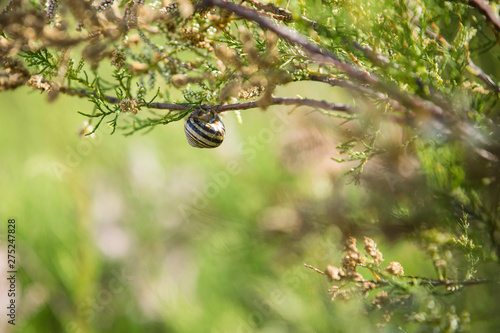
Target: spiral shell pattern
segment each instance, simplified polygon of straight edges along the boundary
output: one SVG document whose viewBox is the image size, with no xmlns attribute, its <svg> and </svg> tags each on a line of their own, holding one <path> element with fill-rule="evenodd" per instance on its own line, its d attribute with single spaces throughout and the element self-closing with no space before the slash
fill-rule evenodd
<svg viewBox="0 0 500 333">
<path fill-rule="evenodd" d="M 200 109 L 193 112 L 188 118 L 185 124 L 184 128 L 187 140 L 190 145 L 199 148 L 215 148 L 221 145 L 225 136 L 225 127 L 218 114 L 211 110 L 205 111 Z"/>
</svg>

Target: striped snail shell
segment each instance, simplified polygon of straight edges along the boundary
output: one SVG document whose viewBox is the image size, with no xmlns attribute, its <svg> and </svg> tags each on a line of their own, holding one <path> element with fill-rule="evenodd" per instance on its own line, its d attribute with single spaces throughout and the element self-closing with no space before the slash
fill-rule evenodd
<svg viewBox="0 0 500 333">
<path fill-rule="evenodd" d="M 191 113 L 186 122 L 184 128 L 188 142 L 191 146 L 199 148 L 215 148 L 222 144 L 225 136 L 225 127 L 218 114 L 211 110 L 206 111 L 199 109 Z"/>
</svg>

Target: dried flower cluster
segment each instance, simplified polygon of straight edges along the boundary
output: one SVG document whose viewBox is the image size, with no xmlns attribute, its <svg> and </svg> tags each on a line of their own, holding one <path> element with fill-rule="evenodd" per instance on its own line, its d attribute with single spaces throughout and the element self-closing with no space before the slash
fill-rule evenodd
<svg viewBox="0 0 500 333">
<path fill-rule="evenodd" d="M 121 111 L 125 113 L 129 112 L 136 115 L 140 108 L 140 104 L 139 103 L 136 99 L 126 98 L 121 101 L 119 105 L 120 105 Z"/>
<path fill-rule="evenodd" d="M 370 237 L 364 237 L 365 250 L 367 255 L 362 254 L 356 247 L 357 240 L 353 237 L 348 237 L 345 244 L 345 254 L 341 262 L 341 267 L 336 267 L 332 265 L 327 265 L 326 271 L 315 270 L 325 275 L 330 282 L 338 283 L 329 289 L 332 300 L 336 298 L 347 299 L 356 294 L 360 295 L 365 298 L 368 296 L 370 291 L 379 288 L 385 287 L 394 276 L 403 276 L 404 274 L 402 265 L 397 262 L 390 262 L 389 266 L 383 269 L 379 266 L 384 259 L 382 253 L 378 250 L 377 245 Z M 364 278 L 362 274 L 358 272 L 358 267 L 368 268 L 376 280 L 369 280 Z"/>
<path fill-rule="evenodd" d="M 111 61 L 111 65 L 115 66 L 118 69 L 120 69 L 124 67 L 125 65 L 126 57 L 125 53 L 121 52 L 117 50 L 114 50 L 112 54 Z"/>
<path fill-rule="evenodd" d="M 32 75 L 26 84 L 29 86 L 31 86 L 36 89 L 43 91 L 41 92 L 49 91 L 51 88 L 51 84 L 45 80 L 44 80 L 43 76 L 39 75 Z"/>
<path fill-rule="evenodd" d="M 401 264 L 401 263 L 393 261 L 391 262 L 390 262 L 388 267 L 385 268 L 386 271 L 393 275 L 398 276 L 403 276 L 404 274 L 404 270 Z"/>
<path fill-rule="evenodd" d="M 384 260 L 381 252 L 377 249 L 377 245 L 372 239 L 365 236 L 364 238 L 364 242 L 365 246 L 364 248 L 367 253 L 367 254 L 371 256 L 375 264 L 378 265 Z"/>
<path fill-rule="evenodd" d="M 16 59 L 9 57 L 0 58 L 0 67 L 6 71 L 0 77 L 0 91 L 14 89 L 26 83 L 29 79 L 30 75 L 28 70 L 24 66 L 22 62 Z"/>
<path fill-rule="evenodd" d="M 368 237 L 364 237 L 364 249 L 366 254 L 361 253 L 356 246 L 356 238 L 348 237 L 345 242 L 344 255 L 339 268 L 328 264 L 324 272 L 308 264 L 304 265 L 325 276 L 329 281 L 334 283 L 328 290 L 331 296 L 331 300 L 348 300 L 358 296 L 366 300 L 375 289 L 379 291 L 370 298 L 367 309 L 372 314 L 376 316 L 376 326 L 383 329 L 396 317 L 402 315 L 403 320 L 419 323 L 426 322 L 432 327 L 441 314 L 440 307 L 435 306 L 437 288 L 444 288 L 446 293 L 454 292 L 465 286 L 489 282 L 485 279 L 473 279 L 461 281 L 452 281 L 439 279 L 435 280 L 416 276 L 405 276 L 403 266 L 399 262 L 391 261 L 387 267 L 380 267 L 384 257 L 374 240 Z M 453 310 L 448 313 L 455 322 L 469 323 L 467 318 L 459 318 Z M 374 277 L 370 280 L 366 278 L 358 271 L 359 266 Z M 422 299 L 424 304 L 425 311 L 416 312 Z M 423 293 L 422 288 L 428 288 L 428 294 Z M 447 307 L 441 309 L 448 311 Z M 411 317 L 407 314 L 411 312 Z"/>
<path fill-rule="evenodd" d="M 346 270 L 347 274 L 351 275 L 355 273 L 358 265 L 365 265 L 366 261 L 364 255 L 359 252 L 356 246 L 357 240 L 353 237 L 348 237 L 347 241 L 346 239 L 345 250 L 346 254 L 342 260 L 342 267 Z"/>
<path fill-rule="evenodd" d="M 265 88 L 266 87 L 261 86 L 257 87 L 255 86 L 251 86 L 253 87 L 245 88 L 247 89 L 243 88 L 238 92 L 238 97 L 239 97 L 246 100 L 252 99 L 258 97 L 264 92 Z"/>
<path fill-rule="evenodd" d="M 101 12 L 105 10 L 111 6 L 113 4 L 114 0 L 102 0 L 101 2 L 96 5 L 96 8 Z"/>
<path fill-rule="evenodd" d="M 377 313 L 378 317 L 377 326 L 383 329 L 392 319 L 396 315 L 401 313 L 408 318 L 404 309 L 408 309 L 415 305 L 414 294 L 409 290 L 423 286 L 429 288 L 429 297 L 436 292 L 436 287 L 443 287 L 448 293 L 458 290 L 459 286 L 472 285 L 485 282 L 485 280 L 477 279 L 462 281 L 435 280 L 413 276 L 405 276 L 403 266 L 399 262 L 391 261 L 387 267 L 380 267 L 384 257 L 374 240 L 368 237 L 364 237 L 364 249 L 366 254 L 361 253 L 356 246 L 356 238 L 348 237 L 345 242 L 344 255 L 341 261 L 341 268 L 328 264 L 324 272 L 312 266 L 306 264 L 305 266 L 312 269 L 321 274 L 325 275 L 329 282 L 335 283 L 328 290 L 331 296 L 331 300 L 348 300 L 358 296 L 367 299 L 372 291 L 379 290 L 370 300 L 368 309 Z M 374 277 L 370 280 L 366 278 L 358 271 L 359 266 Z M 414 317 L 410 320 L 418 322 Z M 426 312 L 421 315 L 427 316 Z M 416 284 L 415 280 L 420 280 Z M 431 298 L 430 302 L 435 302 Z"/>
<path fill-rule="evenodd" d="M 428 304 L 434 305 L 434 298 L 439 288 L 443 288 L 445 294 L 456 291 L 465 286 L 474 285 L 489 282 L 485 279 L 447 280 L 443 278 L 441 268 L 447 265 L 439 263 L 443 261 L 438 254 L 438 249 L 436 245 L 431 244 L 427 248 L 438 271 L 439 279 L 433 279 L 416 276 L 406 276 L 401 262 L 391 261 L 387 266 L 383 267 L 383 255 L 374 240 L 368 237 L 364 237 L 364 247 L 365 253 L 360 252 L 356 247 L 357 240 L 353 237 L 346 237 L 344 252 L 340 267 L 329 265 L 322 271 L 312 266 L 306 264 L 305 266 L 312 269 L 321 274 L 326 276 L 327 280 L 333 284 L 328 290 L 331 296 L 331 300 L 348 300 L 354 297 L 360 297 L 366 300 L 372 293 L 368 309 L 378 314 L 379 318 L 377 324 L 378 328 L 384 328 L 397 314 L 403 314 L 404 318 L 416 322 L 420 322 L 427 316 L 429 323 L 439 315 L 438 307 L 430 307 L 430 313 L 420 312 L 421 320 L 417 320 L 416 316 L 408 316 L 409 309 L 415 308 L 418 298 L 427 300 Z M 439 238 L 442 242 L 450 237 L 435 237 L 442 234 L 431 233 L 432 238 L 435 242 Z M 468 241 L 463 243 L 470 247 L 472 243 Z M 364 277 L 369 274 L 373 277 L 371 279 Z M 359 268 L 363 269 L 364 275 L 359 272 Z M 379 290 L 375 295 L 373 290 Z M 464 235 L 463 240 L 469 236 Z M 423 291 L 427 288 L 427 294 Z"/>
<path fill-rule="evenodd" d="M 200 33 L 199 27 L 185 27 L 187 28 L 182 28 L 180 31 L 182 40 L 186 41 L 190 43 L 194 46 L 201 49 L 206 49 L 209 51 L 213 51 L 213 48 L 209 41 L 206 37 L 201 31 Z"/>
</svg>

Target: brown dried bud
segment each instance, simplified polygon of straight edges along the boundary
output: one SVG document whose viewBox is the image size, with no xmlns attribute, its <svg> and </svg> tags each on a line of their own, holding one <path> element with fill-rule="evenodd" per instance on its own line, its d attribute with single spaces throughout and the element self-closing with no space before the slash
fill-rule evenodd
<svg viewBox="0 0 500 333">
<path fill-rule="evenodd" d="M 193 27 L 185 27 L 187 28 L 183 28 L 180 30 L 182 39 L 189 42 L 194 45 L 196 45 L 201 42 L 205 40 L 205 36 L 204 34 L 200 32 L 199 28 Z"/>
<path fill-rule="evenodd" d="M 372 304 L 378 308 L 381 308 L 381 306 L 389 301 L 389 297 L 387 292 L 383 291 L 380 291 L 371 302 Z"/>
<path fill-rule="evenodd" d="M 32 86 L 33 88 L 41 90 L 42 92 L 51 90 L 51 86 L 50 83 L 45 80 L 42 75 L 32 75 L 28 81 L 25 83 L 29 86 Z"/>
<path fill-rule="evenodd" d="M 377 248 L 377 244 L 370 238 L 365 236 L 364 238 L 364 242 L 365 246 L 364 248 L 368 255 L 370 255 L 374 260 L 375 264 L 379 265 L 384 259 L 383 258 L 382 254 Z"/>
<path fill-rule="evenodd" d="M 370 281 L 363 281 L 361 286 L 361 290 L 363 291 L 367 291 L 372 290 L 376 288 L 376 284 L 374 282 Z"/>
<path fill-rule="evenodd" d="M 369 291 L 374 289 L 376 288 L 376 284 L 374 282 L 365 280 L 363 280 L 360 288 L 361 290 L 361 294 L 363 298 L 367 298 L 369 294 Z"/>
<path fill-rule="evenodd" d="M 358 252 L 357 248 L 356 247 L 357 239 L 351 236 L 347 238 L 345 247 L 347 252 L 351 251 L 354 252 Z"/>
<path fill-rule="evenodd" d="M 398 262 L 393 261 L 391 262 L 390 262 L 388 267 L 385 268 L 386 271 L 393 275 L 400 276 L 404 275 L 404 273 L 403 266 Z"/>
<path fill-rule="evenodd" d="M 6 58 L 0 59 L 0 66 L 6 69 L 6 75 L 0 77 L 0 91 L 14 89 L 26 83 L 29 77 L 29 70 L 25 69 L 21 61 L 8 57 L 4 57 Z"/>
<path fill-rule="evenodd" d="M 345 269 L 348 276 L 353 276 L 356 271 L 356 266 L 360 265 L 364 265 L 366 262 L 364 256 L 357 250 L 356 245 L 356 239 L 353 237 L 349 237 L 346 241 L 346 254 L 342 260 L 342 267 Z"/>
<path fill-rule="evenodd" d="M 120 105 L 120 107 L 124 113 L 129 112 L 133 113 L 134 115 L 137 114 L 138 110 L 140 109 L 139 102 L 135 99 L 130 98 L 126 98 L 121 101 L 119 105 Z"/>
<path fill-rule="evenodd" d="M 332 280 L 339 281 L 345 276 L 345 273 L 343 269 L 330 265 L 329 264 L 326 268 L 325 273 L 329 281 L 334 281 Z"/>
<path fill-rule="evenodd" d="M 246 100 L 257 97 L 259 97 L 265 90 L 264 86 L 252 86 L 252 87 L 245 89 L 240 90 L 238 93 L 238 97 Z"/>
<path fill-rule="evenodd" d="M 125 64 L 126 56 L 123 52 L 116 50 L 115 49 L 112 53 L 111 60 L 111 65 L 115 66 L 117 69 L 121 69 Z"/>
<path fill-rule="evenodd" d="M 354 272 L 350 274 L 350 278 L 355 282 L 364 282 L 366 281 L 361 274 L 357 272 Z"/>
</svg>

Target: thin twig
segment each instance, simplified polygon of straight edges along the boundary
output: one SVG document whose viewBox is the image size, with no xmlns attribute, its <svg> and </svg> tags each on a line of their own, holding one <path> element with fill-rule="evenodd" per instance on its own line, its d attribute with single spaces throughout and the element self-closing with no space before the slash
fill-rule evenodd
<svg viewBox="0 0 500 333">
<path fill-rule="evenodd" d="M 0 14 L 3 14 L 10 10 L 14 5 L 17 2 L 19 2 L 19 0 L 9 0 L 9 2 L 7 4 L 5 8 L 0 11 Z"/>
<path fill-rule="evenodd" d="M 182 111 L 197 107 L 206 110 L 212 110 L 218 113 L 237 110 L 243 110 L 261 107 L 261 103 L 257 100 L 252 102 L 240 103 L 221 105 L 209 105 L 205 104 L 201 105 L 193 104 L 156 103 L 151 103 L 140 105 L 148 108 L 169 110 L 174 111 Z M 306 106 L 321 109 L 350 113 L 354 113 L 354 108 L 347 105 L 309 99 L 272 97 L 266 105 L 285 105 Z M 67 94 L 82 97 L 88 97 L 93 96 L 96 98 L 100 98 L 96 92 L 90 92 L 83 90 L 72 90 L 62 86 L 59 91 Z M 110 103 L 116 104 L 121 102 L 118 98 L 110 96 L 100 96 Z"/>
<path fill-rule="evenodd" d="M 286 21 L 291 21 L 293 17 L 293 14 L 289 11 L 285 9 L 269 3 L 267 4 L 262 3 L 256 0 L 243 0 L 251 4 L 257 8 L 257 9 L 276 15 L 274 16 L 276 19 L 276 16 L 281 17 L 283 21 L 288 22 Z"/>
<path fill-rule="evenodd" d="M 469 5 L 476 8 L 477 9 L 492 23 L 495 28 L 497 32 L 500 32 L 500 20 L 497 15 L 487 1 L 483 0 L 469 0 Z"/>
<path fill-rule="evenodd" d="M 285 98 L 273 97 L 270 101 L 269 105 L 284 105 L 307 106 L 322 109 L 328 110 L 339 111 L 348 113 L 352 113 L 355 109 L 352 107 L 347 105 L 309 99 L 295 98 Z M 219 105 L 202 105 L 201 107 L 204 109 L 212 109 L 218 112 L 222 112 L 234 110 L 241 110 L 255 108 L 260 106 L 260 102 L 258 101 L 251 102 L 232 104 L 217 106 Z"/>
<path fill-rule="evenodd" d="M 401 276 L 405 278 L 410 278 L 414 280 L 419 280 L 418 282 L 412 281 L 407 281 L 411 285 L 417 285 L 415 284 L 434 286 L 432 287 L 443 286 L 447 286 L 445 287 L 454 286 L 466 286 L 482 284 L 496 282 L 489 279 L 483 278 L 464 280 L 438 280 L 419 277 L 411 276 Z M 376 281 L 373 282 L 377 283 Z"/>
<path fill-rule="evenodd" d="M 348 80 L 335 78 L 323 75 L 318 75 L 314 74 L 309 76 L 309 80 L 326 83 L 332 86 L 336 86 L 345 88 L 356 91 L 362 94 L 374 97 L 383 102 L 388 104 L 395 110 L 403 112 L 407 112 L 407 109 L 402 105 L 398 101 L 388 97 L 384 94 L 371 88 L 372 87 L 360 85 Z"/>
<path fill-rule="evenodd" d="M 304 266 L 313 270 L 323 275 L 327 275 L 324 272 L 310 265 L 304 263 Z"/>
<path fill-rule="evenodd" d="M 488 75 L 478 66 L 470 59 L 469 58 L 468 65 L 469 67 L 473 73 L 475 75 L 488 85 L 491 88 L 497 91 L 498 92 L 500 92 L 500 86 Z"/>
<path fill-rule="evenodd" d="M 390 65 L 390 61 L 388 58 L 377 53 L 369 46 L 364 46 L 355 41 L 351 42 L 355 48 L 364 53 L 367 58 L 371 60 L 374 64 L 380 67 L 386 67 Z M 398 64 L 394 64 L 393 67 L 395 68 L 399 68 Z"/>
<path fill-rule="evenodd" d="M 411 285 L 426 285 L 435 287 L 442 286 L 467 286 L 483 284 L 488 283 L 500 282 L 500 281 L 492 280 L 484 278 L 480 278 L 465 280 L 439 280 L 416 276 L 406 275 L 401 276 L 401 278 L 413 279 L 407 282 Z M 383 286 L 389 285 L 389 281 L 378 278 L 377 280 L 363 280 L 358 282 L 368 282 Z M 304 266 L 313 270 L 323 275 L 326 275 L 326 273 L 313 266 L 304 263 Z M 372 271 L 377 277 L 379 276 Z"/>
</svg>

